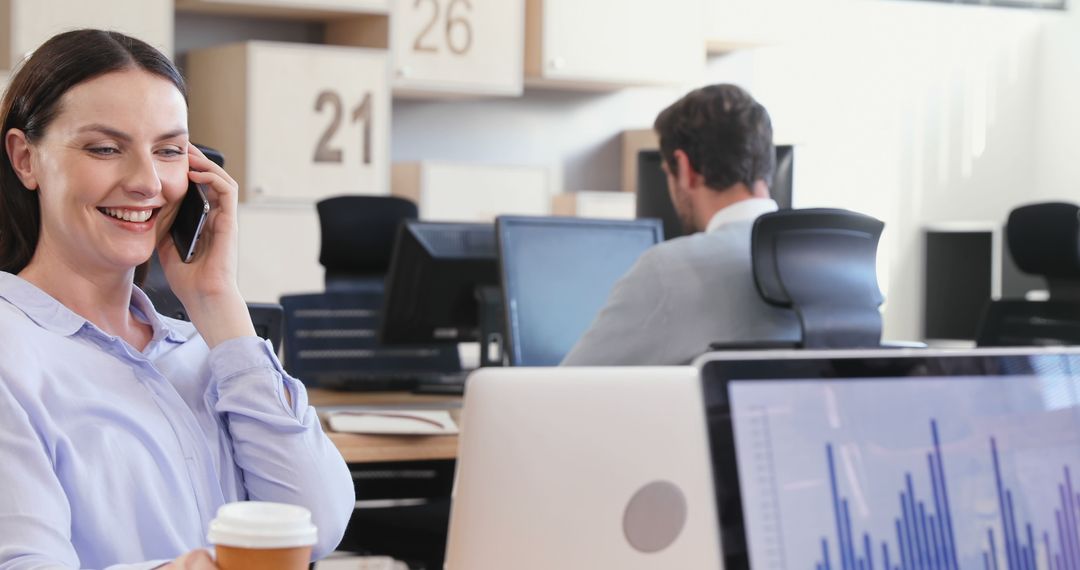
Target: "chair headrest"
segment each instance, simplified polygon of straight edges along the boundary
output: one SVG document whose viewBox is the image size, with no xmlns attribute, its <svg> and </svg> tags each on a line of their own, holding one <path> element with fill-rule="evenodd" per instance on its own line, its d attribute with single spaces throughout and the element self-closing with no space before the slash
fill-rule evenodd
<svg viewBox="0 0 1080 570">
<path fill-rule="evenodd" d="M 1075 204 L 1051 202 L 1026 205 L 1015 209 L 1010 213 L 1006 226 L 1007 241 L 1010 252 L 1017 266 L 1026 273 L 1045 276 L 1052 279 L 1080 279 L 1080 207 Z"/>
<path fill-rule="evenodd" d="M 321 232 L 321 247 L 319 261 L 329 273 L 384 275 L 388 270 L 398 226 L 402 220 L 418 218 L 418 208 L 414 203 L 406 199 L 388 196 L 340 196 L 325 199 L 317 203 Z"/>
<path fill-rule="evenodd" d="M 781 210 L 763 215 L 756 220 L 752 232 L 752 259 L 755 282 L 761 296 L 770 305 L 792 308 L 798 314 L 802 330 L 802 346 L 808 348 L 847 348 L 880 346 L 881 318 L 878 308 L 883 300 L 876 278 L 877 245 L 884 223 L 874 218 L 846 210 L 832 209 Z"/>
<path fill-rule="evenodd" d="M 770 305 L 791 306 L 795 292 L 814 297 L 835 297 L 841 299 L 854 293 L 861 296 L 858 302 L 871 303 L 876 307 L 882 300 L 876 277 L 876 248 L 885 223 L 874 218 L 848 210 L 820 208 L 816 209 L 784 210 L 759 216 L 754 225 L 752 235 L 754 275 L 760 293 Z"/>
</svg>

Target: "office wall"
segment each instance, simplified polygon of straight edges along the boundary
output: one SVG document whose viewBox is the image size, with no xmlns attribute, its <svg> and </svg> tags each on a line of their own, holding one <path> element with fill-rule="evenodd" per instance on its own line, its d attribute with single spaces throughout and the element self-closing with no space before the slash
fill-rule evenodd
<svg viewBox="0 0 1080 570">
<path fill-rule="evenodd" d="M 1074 0 L 1071 12 L 1048 22 L 1043 37 L 1041 64 L 1042 90 L 1035 106 L 1037 122 L 1037 158 L 1035 176 L 1028 184 L 1035 199 L 1080 201 L 1080 144 L 1077 140 L 1080 135 L 1080 70 L 1080 5 Z"/>
<path fill-rule="evenodd" d="M 825 206 L 847 207 L 877 216 L 888 223 L 882 244 L 880 278 L 888 299 L 885 309 L 886 338 L 917 339 L 921 331 L 922 225 L 950 220 L 1001 221 L 1015 204 L 1035 199 L 1070 198 L 1070 190 L 1080 184 L 1080 162 L 1072 156 L 1071 133 L 1080 132 L 1080 112 L 1072 102 L 1080 99 L 1080 31 L 1076 9 L 1066 14 L 891 0 L 799 0 L 817 4 L 815 23 L 792 27 L 785 45 L 745 50 L 711 58 L 699 82 L 664 88 L 634 88 L 604 93 L 528 89 L 522 98 L 469 100 L 394 100 L 391 141 L 393 161 L 432 159 L 549 166 L 555 191 L 620 189 L 619 133 L 624 129 L 648 127 L 659 110 L 694 86 L 723 80 L 748 87 L 771 111 L 779 138 L 797 143 L 795 201 L 798 207 Z M 245 37 L 317 42 L 322 33 L 316 24 L 248 23 L 184 15 L 177 17 L 177 52 Z"/>
<path fill-rule="evenodd" d="M 834 19 L 791 44 L 760 55 L 755 68 L 757 92 L 799 123 L 797 206 L 842 206 L 874 215 L 888 223 L 881 243 L 879 277 L 886 295 L 885 336 L 891 339 L 916 339 L 921 335 L 923 247 L 921 229 L 927 223 L 945 221 L 1001 221 L 1015 204 L 1030 199 L 1040 145 L 1035 117 L 1047 67 L 1071 68 L 1066 60 L 1042 64 L 1041 32 L 1049 15 L 1038 12 L 910 2 L 852 2 L 836 10 Z M 1062 102 L 1057 106 L 1065 114 L 1078 112 Z"/>
<path fill-rule="evenodd" d="M 1054 126 L 1064 114 L 1080 122 L 1080 115 L 1066 97 L 1046 98 L 1045 76 L 1077 87 L 1076 58 L 1061 53 L 1044 59 L 1043 26 L 1063 16 L 1029 11 L 878 0 L 855 1 L 807 0 L 819 2 L 819 24 L 803 26 L 785 45 L 742 51 L 712 59 L 701 83 L 729 81 L 744 85 L 770 108 L 779 136 L 797 144 L 795 202 L 798 207 L 827 206 L 851 208 L 884 219 L 888 226 L 882 242 L 880 280 L 888 299 L 885 309 L 886 338 L 919 339 L 922 307 L 922 225 L 945 220 L 1002 220 L 1014 205 L 1032 198 L 1031 186 L 1038 172 L 1056 172 L 1058 181 L 1071 175 L 1043 163 L 1059 161 L 1074 169 L 1079 161 L 1064 158 L 1068 145 L 1039 134 L 1038 109 L 1055 117 L 1043 121 Z M 657 112 L 692 86 L 667 89 L 631 89 L 609 94 L 580 94 L 532 90 L 521 99 L 466 102 L 396 102 L 393 127 L 393 153 L 396 160 L 426 157 L 551 165 L 567 190 L 619 188 L 618 134 L 621 129 L 648 126 Z M 1080 34 L 1059 33 L 1057 41 L 1067 43 Z M 1057 157 L 1041 150 L 1048 144 L 1058 144 Z"/>
</svg>

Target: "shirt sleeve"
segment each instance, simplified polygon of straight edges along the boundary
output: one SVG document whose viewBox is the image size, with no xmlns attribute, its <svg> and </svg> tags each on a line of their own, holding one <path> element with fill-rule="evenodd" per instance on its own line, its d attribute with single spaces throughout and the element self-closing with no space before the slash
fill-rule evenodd
<svg viewBox="0 0 1080 570">
<path fill-rule="evenodd" d="M 664 308 L 667 301 L 665 290 L 652 251 L 646 251 L 628 272 L 614 286 L 606 304 L 590 327 L 563 360 L 562 366 L 594 366 L 653 365 L 668 364 L 657 360 L 663 352 L 661 344 L 666 340 L 658 332 L 663 330 L 668 313 Z"/>
<path fill-rule="evenodd" d="M 320 558 L 334 550 L 340 541 L 355 505 L 355 493 L 350 473 L 340 453 L 323 431 L 315 410 L 308 405 L 306 392 L 302 384 L 285 373 L 267 341 L 254 337 L 229 339 L 213 348 L 210 354 L 211 381 L 210 398 L 215 411 L 225 417 L 233 445 L 235 461 L 243 473 L 244 484 L 249 499 L 279 502 L 303 506 L 312 512 L 313 521 L 318 529 L 318 542 L 313 549 L 314 558 Z M 286 389 L 291 397 L 291 406 L 286 397 Z"/>
</svg>

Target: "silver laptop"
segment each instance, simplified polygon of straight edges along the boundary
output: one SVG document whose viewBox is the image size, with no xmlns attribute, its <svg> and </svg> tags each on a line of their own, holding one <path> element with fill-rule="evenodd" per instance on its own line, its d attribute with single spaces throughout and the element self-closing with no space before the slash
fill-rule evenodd
<svg viewBox="0 0 1080 570">
<path fill-rule="evenodd" d="M 719 547 L 698 370 L 690 367 L 664 368 L 508 368 L 479 370 L 468 379 L 446 561 L 448 570 L 562 570 L 718 568 Z"/>
<path fill-rule="evenodd" d="M 700 361 L 710 435 L 726 567 L 759 570 L 1051 570 L 1080 567 L 1080 363 L 1080 351 L 1031 349 L 984 350 L 960 352 L 906 351 L 789 352 L 782 354 L 713 354 Z"/>
</svg>

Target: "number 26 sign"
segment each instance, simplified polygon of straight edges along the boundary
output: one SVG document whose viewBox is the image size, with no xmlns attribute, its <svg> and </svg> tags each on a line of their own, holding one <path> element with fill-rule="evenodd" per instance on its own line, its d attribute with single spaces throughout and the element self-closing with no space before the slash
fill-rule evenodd
<svg viewBox="0 0 1080 570">
<path fill-rule="evenodd" d="M 395 90 L 406 94 L 410 91 L 450 92 L 501 95 L 519 95 L 522 89 L 524 38 L 524 0 L 392 0 L 392 46 Z"/>
</svg>

